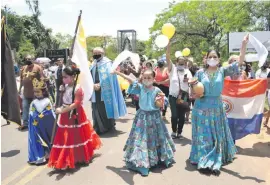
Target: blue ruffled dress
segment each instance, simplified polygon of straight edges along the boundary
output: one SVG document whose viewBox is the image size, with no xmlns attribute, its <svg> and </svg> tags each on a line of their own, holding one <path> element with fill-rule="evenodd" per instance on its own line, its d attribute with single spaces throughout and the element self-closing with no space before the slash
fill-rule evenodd
<svg viewBox="0 0 270 185">
<path fill-rule="evenodd" d="M 129 86 L 128 93 L 131 94 L 139 94 L 139 104 L 140 108 L 137 112 L 133 123 L 131 131 L 125 145 L 124 150 L 125 152 L 124 157 L 127 167 L 133 170 L 138 171 L 143 175 L 148 175 L 149 169 L 154 166 L 161 162 L 167 166 L 174 162 L 174 158 L 175 146 L 173 141 L 161 117 L 160 110 L 159 108 L 155 106 L 155 99 L 157 95 L 161 91 L 158 87 L 153 87 L 153 89 L 146 89 L 141 83 L 135 82 Z"/>
<path fill-rule="evenodd" d="M 199 78 L 198 79 L 204 86 L 204 98 L 196 99 L 194 107 L 192 111 L 192 146 L 189 160 L 193 164 L 197 164 L 198 169 L 209 169 L 213 171 L 219 171 L 222 165 L 233 161 L 235 155 L 237 151 L 232 138 L 225 111 L 223 106 L 221 94 L 223 89 L 224 79 L 227 76 L 232 76 L 238 72 L 238 63 L 234 63 L 224 68 L 219 68 L 215 73 L 211 75 L 206 72 L 206 70 L 201 70 L 197 72 L 195 76 Z"/>
<path fill-rule="evenodd" d="M 28 162 L 32 164 L 40 164 L 45 163 L 49 156 L 51 148 L 50 142 L 51 140 L 53 127 L 55 119 L 55 115 L 52 109 L 52 105 L 48 97 L 40 100 L 36 99 L 32 102 L 30 106 L 29 119 L 28 143 Z"/>
</svg>

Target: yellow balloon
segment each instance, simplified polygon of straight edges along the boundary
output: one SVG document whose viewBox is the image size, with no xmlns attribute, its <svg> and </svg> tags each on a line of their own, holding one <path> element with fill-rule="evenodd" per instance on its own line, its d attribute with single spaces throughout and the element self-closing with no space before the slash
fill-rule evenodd
<svg viewBox="0 0 270 185">
<path fill-rule="evenodd" d="M 175 33 L 175 28 L 171 23 L 167 23 L 163 25 L 162 29 L 162 33 L 170 39 L 172 38 Z"/>
<path fill-rule="evenodd" d="M 128 89 L 130 84 L 129 83 L 128 81 L 124 80 L 121 85 L 121 86 L 123 90 L 127 90 Z"/>
<path fill-rule="evenodd" d="M 228 66 L 230 64 L 227 62 L 225 62 L 221 65 L 224 67 Z"/>
<path fill-rule="evenodd" d="M 129 83 L 129 82 L 122 77 L 121 76 L 117 76 L 118 80 L 118 82 L 120 86 L 121 91 L 126 90 L 127 90 L 130 84 Z"/>
<path fill-rule="evenodd" d="M 190 49 L 188 48 L 184 48 L 186 49 L 183 49 L 182 53 L 184 57 L 186 57 L 190 55 Z"/>
</svg>

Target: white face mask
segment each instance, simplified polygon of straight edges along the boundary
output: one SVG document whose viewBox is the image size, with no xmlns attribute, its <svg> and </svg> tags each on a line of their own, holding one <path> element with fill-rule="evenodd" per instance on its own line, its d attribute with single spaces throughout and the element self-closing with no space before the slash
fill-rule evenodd
<svg viewBox="0 0 270 185">
<path fill-rule="evenodd" d="M 145 78 L 142 82 L 144 85 L 148 87 L 149 86 L 153 85 L 153 81 L 152 80 L 148 81 L 150 80 L 145 80 Z"/>
<path fill-rule="evenodd" d="M 185 69 L 185 66 L 179 66 L 181 65 L 177 66 L 177 70 L 182 71 Z"/>
<path fill-rule="evenodd" d="M 207 64 L 211 67 L 213 67 L 217 66 L 218 62 L 219 61 L 213 58 L 212 58 L 207 60 Z"/>
<path fill-rule="evenodd" d="M 241 66 L 241 70 L 245 71 L 246 70 L 246 66 Z"/>
</svg>

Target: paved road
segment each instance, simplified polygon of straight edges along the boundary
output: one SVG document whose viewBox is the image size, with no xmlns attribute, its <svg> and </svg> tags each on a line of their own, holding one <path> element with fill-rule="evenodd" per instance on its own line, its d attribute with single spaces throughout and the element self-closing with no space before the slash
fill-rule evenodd
<svg viewBox="0 0 270 185">
<path fill-rule="evenodd" d="M 1 173 L 2 177 L 1 181 L 2 185 L 49 185 L 70 185 L 128 185 L 220 185 L 261 185 L 270 184 L 270 129 L 263 128 L 260 135 L 251 135 L 237 142 L 239 152 L 235 161 L 231 164 L 223 167 L 220 177 L 203 175 L 187 162 L 189 156 L 191 139 L 191 124 L 186 124 L 184 128 L 184 140 L 175 140 L 177 151 L 175 155 L 176 162 L 171 168 L 167 169 L 155 168 L 148 177 L 142 177 L 138 174 L 129 171 L 125 168 L 123 160 L 123 147 L 129 133 L 135 113 L 135 109 L 128 107 L 128 115 L 117 122 L 117 131 L 102 135 L 103 147 L 95 153 L 95 157 L 90 165 L 85 167 L 81 167 L 73 171 L 63 172 L 58 172 L 51 169 L 46 166 L 29 166 L 27 163 L 27 131 L 21 132 L 16 130 L 17 126 L 13 124 L 7 126 L 2 118 L 1 123 L 2 145 L 1 149 L 2 169 Z M 168 113 L 167 118 L 171 117 Z M 171 126 L 167 125 L 169 130 Z"/>
</svg>

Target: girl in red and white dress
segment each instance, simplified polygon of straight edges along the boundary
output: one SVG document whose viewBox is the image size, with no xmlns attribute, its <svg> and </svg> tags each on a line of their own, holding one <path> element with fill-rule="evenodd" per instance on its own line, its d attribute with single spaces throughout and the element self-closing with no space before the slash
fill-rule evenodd
<svg viewBox="0 0 270 185">
<path fill-rule="evenodd" d="M 77 78 L 80 72 L 78 68 L 67 66 L 63 71 L 63 83 L 66 85 L 61 87 L 61 90 L 64 91 L 63 96 L 63 103 L 62 107 L 56 109 L 56 114 L 60 114 L 60 117 L 58 121 L 58 128 L 54 140 L 51 152 L 49 161 L 48 166 L 56 169 L 60 169 L 64 170 L 68 168 L 75 168 L 75 164 L 80 163 L 89 163 L 94 154 L 94 150 L 99 148 L 101 146 L 101 142 L 99 137 L 94 130 L 90 122 L 87 118 L 82 106 L 83 96 L 84 96 L 83 91 L 79 84 L 77 84 Z"/>
</svg>

